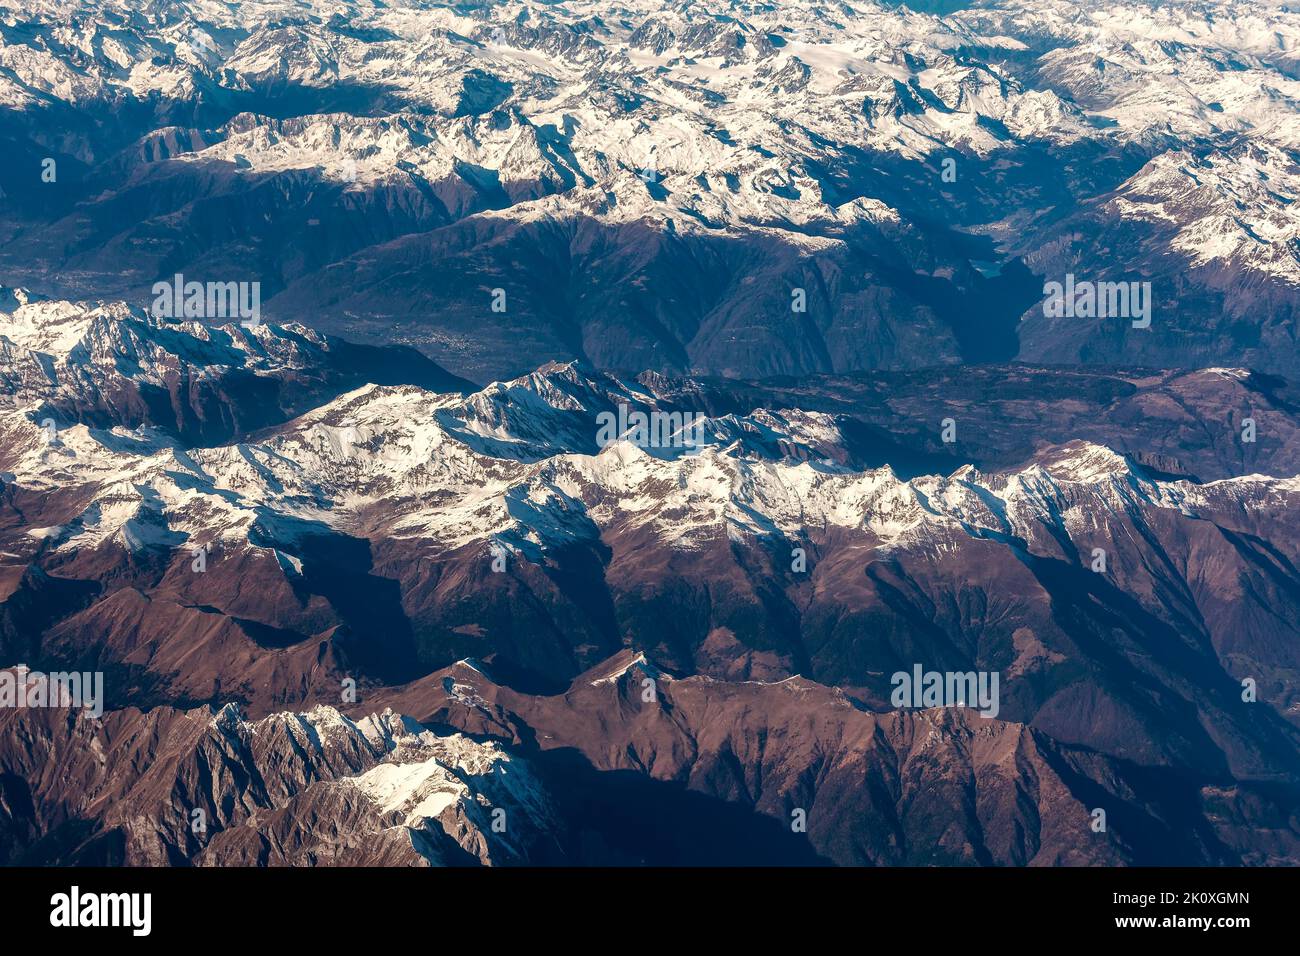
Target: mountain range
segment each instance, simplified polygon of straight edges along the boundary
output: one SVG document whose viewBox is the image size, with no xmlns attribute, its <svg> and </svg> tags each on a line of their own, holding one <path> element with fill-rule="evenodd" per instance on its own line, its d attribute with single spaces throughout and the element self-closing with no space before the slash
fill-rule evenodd
<svg viewBox="0 0 1300 956">
<path fill-rule="evenodd" d="M 727 820 L 708 844 L 725 859 L 744 859 L 751 826 L 768 834 L 750 848 L 766 861 L 1025 863 L 1292 860 L 1299 720 L 1295 406 L 1276 380 L 1242 370 L 1074 375 L 1018 365 L 956 387 L 942 368 L 889 382 L 893 420 L 915 423 L 890 435 L 879 423 L 882 384 L 868 375 L 749 383 L 646 375 L 631 380 L 568 362 L 475 390 L 401 348 L 361 354 L 367 363 L 426 382 L 354 385 L 356 351 L 302 327 L 221 327 L 123 314 L 123 305 L 29 301 L 7 316 L 0 534 L 6 581 L 0 645 L 11 664 L 105 672 L 119 737 L 145 734 L 152 761 L 172 761 L 177 779 L 243 708 L 256 720 L 323 721 L 393 719 L 518 749 L 563 808 L 529 860 L 641 861 L 606 818 L 592 829 L 569 786 L 591 774 L 580 800 L 648 799 L 658 783 L 686 789 L 667 806 L 685 815 L 696 793 Z M 128 823 L 93 812 L 96 789 L 67 774 L 8 799 L 11 833 L 57 834 L 52 859 L 322 862 L 375 825 L 375 807 L 353 791 L 318 812 L 313 781 L 375 771 L 362 757 L 326 775 L 297 747 L 294 786 L 256 796 L 279 817 L 214 817 L 207 841 L 184 837 L 185 800 L 168 791 L 172 831 L 139 836 Z M 941 671 L 998 671 L 1003 683 L 996 715 L 894 711 L 890 675 L 919 665 Z M 705 440 L 696 448 L 597 443 L 600 415 L 620 406 L 650 413 L 697 408 Z M 1060 402 L 1036 405 L 1035 435 L 1090 432 L 1093 438 L 1017 446 L 1028 428 L 1009 420 L 945 451 L 938 415 L 978 421 L 992 405 L 1013 412 L 1050 381 Z M 91 730 L 17 710 L 7 714 L 23 766 L 54 765 Z M 963 820 L 908 816 L 907 775 L 931 801 L 966 792 L 974 802 Z M 816 821 L 805 844 L 760 821 L 735 820 L 734 802 L 778 819 L 800 806 Z M 1143 453 L 1111 449 L 1136 415 L 1170 443 Z M 1093 840 L 1087 799 L 1113 807 L 1112 837 Z M 205 777 L 204 807 L 254 799 Z M 1234 421 L 1249 411 L 1264 436 L 1243 452 Z M 408 840 L 421 860 L 442 860 L 441 836 Z M 52 804 L 72 824 L 25 818 L 17 808 Z M 158 814 L 149 789 L 120 796 L 135 813 Z M 329 815 L 333 849 L 315 844 L 318 813 Z M 918 734 L 943 751 L 911 766 Z M 138 784 L 101 761 L 94 768 L 116 787 Z M 657 687 L 653 706 L 641 705 L 641 673 Z M 181 719 L 188 736 L 140 725 Z M 770 759 L 781 767 L 771 781 L 752 777 Z M 471 856 L 492 855 L 476 825 Z M 464 821 L 446 831 L 465 850 Z M 31 773 L 7 763 L 13 787 Z M 1179 437 L 1191 419 L 1208 435 Z"/>
<path fill-rule="evenodd" d="M 830 373 L 1011 361 L 1194 369 L 1227 365 L 1292 376 L 1296 370 L 1297 221 L 1297 13 L 1264 0 L 1178 4 L 981 3 L 937 15 L 873 3 L 609 2 L 410 3 L 246 1 L 235 6 L 126 0 L 28 1 L 0 15 L 0 186 L 6 199 L 0 258 L 7 281 L 59 299 L 114 298 L 145 306 L 152 282 L 172 275 L 261 282 L 268 317 L 363 341 L 414 345 L 452 372 L 477 382 L 519 376 L 549 361 L 579 359 L 603 368 L 744 377 Z M 1142 330 L 1111 317 L 1045 318 L 1041 285 L 1069 274 L 1091 281 L 1150 281 L 1154 322 Z"/>
<path fill-rule="evenodd" d="M 26 865 L 270 866 L 687 865 L 1271 866 L 1300 864 L 1300 14 L 1271 0 L 878 2 L 707 0 L 239 0 L 0 0 L 0 863 Z M 103 675 L 102 716 L 16 701 L 64 672 Z M 212 314 L 221 289 L 253 311 Z"/>
</svg>

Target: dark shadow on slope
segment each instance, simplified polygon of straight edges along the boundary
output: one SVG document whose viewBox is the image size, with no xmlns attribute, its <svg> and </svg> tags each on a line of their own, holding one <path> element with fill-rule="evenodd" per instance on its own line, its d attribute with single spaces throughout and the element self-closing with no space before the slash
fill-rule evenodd
<svg viewBox="0 0 1300 956">
<path fill-rule="evenodd" d="M 284 119 L 330 113 L 343 113 L 363 117 L 381 116 L 403 109 L 407 105 L 402 96 L 404 91 L 394 86 L 363 84 L 348 80 L 336 80 L 325 86 L 311 87 L 294 83 L 281 83 L 248 91 L 207 84 L 199 88 L 197 101 L 190 104 L 174 103 L 175 112 L 169 117 L 175 125 L 176 116 L 192 118 L 192 125 L 200 127 L 220 126 L 238 114 L 251 113 L 276 119 Z"/>
<path fill-rule="evenodd" d="M 489 558 L 474 547 L 452 560 L 437 562 L 438 572 L 416 586 L 421 596 L 437 595 L 436 602 L 410 610 L 422 673 L 430 673 L 471 656 L 489 663 L 495 682 L 519 692 L 546 696 L 562 693 L 577 674 L 621 649 L 614 603 L 605 577 L 610 550 L 595 536 L 588 540 L 549 548 L 539 556 L 511 555 L 504 573 L 490 571 Z"/>
<path fill-rule="evenodd" d="M 566 839 L 563 859 L 549 862 L 602 866 L 825 866 L 831 863 L 815 852 L 804 835 L 792 833 L 786 824 L 744 806 L 692 791 L 679 783 L 655 780 L 638 771 L 597 771 L 580 751 L 568 748 L 525 753 L 541 775 L 565 823 Z"/>
<path fill-rule="evenodd" d="M 931 439 L 909 443 L 897 437 L 900 433 L 853 418 L 840 419 L 839 426 L 854 467 L 865 469 L 890 467 L 901 480 L 909 480 L 922 475 L 948 474 L 961 464 L 983 465 L 982 456 L 977 453 L 957 455 L 950 451 L 932 451 L 927 446 Z"/>
<path fill-rule="evenodd" d="M 360 672 L 386 683 L 397 683 L 415 678 L 421 671 L 410 622 L 403 611 L 400 582 L 374 575 L 370 542 L 336 533 L 303 536 L 299 540 L 302 574 L 296 585 L 309 594 L 318 594 L 326 598 L 346 625 L 335 638 L 335 649 L 341 666 L 354 665 Z"/>
<path fill-rule="evenodd" d="M 1300 781 L 1300 762 L 1297 758 L 1298 731 L 1269 707 L 1243 704 L 1240 697 L 1241 685 L 1222 668 L 1207 638 L 1203 638 L 1194 622 L 1184 622 L 1186 635 L 1146 610 L 1135 599 L 1084 567 L 1029 554 L 1022 546 L 1010 550 L 1035 576 L 1052 598 L 1052 613 L 1059 626 L 1087 653 L 1108 693 L 1114 693 L 1147 718 L 1151 728 L 1163 728 L 1155 738 L 1167 744 L 1173 736 L 1181 737 L 1191 751 L 1182 756 L 1195 771 L 1230 778 L 1228 756 L 1201 725 L 1206 716 L 1232 721 L 1232 729 L 1248 741 L 1279 780 Z M 1134 643 L 1146 660 L 1159 662 L 1159 678 L 1138 666 L 1136 653 L 1117 646 L 1111 634 L 1117 630 Z M 1186 699 L 1189 688 L 1201 697 L 1197 700 Z M 1237 753 L 1238 760 L 1253 755 Z"/>
<path fill-rule="evenodd" d="M 1003 362 L 1013 360 L 1019 350 L 1018 328 L 1021 314 L 1041 298 L 1041 281 L 1018 259 L 1004 264 L 996 277 L 982 277 L 977 270 L 970 286 L 963 289 L 946 280 L 914 274 L 882 271 L 882 275 L 892 278 L 892 287 L 906 291 L 918 301 L 923 302 L 948 321 L 959 346 L 963 362 L 972 363 Z"/>
<path fill-rule="evenodd" d="M 969 237 L 960 248 L 946 235 L 915 237 L 905 250 L 892 234 L 866 226 L 833 232 L 836 243 L 815 257 L 774 231 L 747 233 L 665 231 L 643 222 L 608 223 L 588 214 L 517 222 L 508 217 L 470 217 L 364 250 L 290 284 L 266 305 L 276 318 L 310 314 L 312 325 L 361 341 L 404 341 L 457 373 L 478 380 L 522 375 L 551 360 L 583 359 L 600 368 L 681 372 L 704 369 L 727 377 L 807 374 L 877 366 L 906 367 L 1009 358 L 1016 353 L 1018 316 L 1038 297 L 1038 285 L 1021 264 L 1005 263 L 1000 275 L 986 276 L 971 265 L 967 252 L 992 255 Z M 806 289 L 807 313 L 791 316 L 791 289 Z M 507 310 L 493 313 L 489 289 L 504 290 Z M 918 274 L 920 258 L 951 277 Z"/>
<path fill-rule="evenodd" d="M 23 663 L 39 667 L 42 633 L 57 620 L 74 613 L 89 605 L 103 587 L 99 582 L 70 579 L 47 574 L 35 564 L 26 568 L 17 587 L 0 604 L 0 668 Z"/>
<path fill-rule="evenodd" d="M 1257 808 L 1255 812 L 1297 837 L 1294 821 L 1300 808 L 1300 790 L 1288 785 L 1208 779 L 1168 767 L 1146 767 L 1110 758 L 1120 776 L 1109 789 L 1079 770 L 1065 748 L 1039 734 L 1040 753 L 1073 794 L 1087 806 L 1105 809 L 1107 831 L 1129 851 L 1133 866 L 1227 866 L 1243 864 L 1242 854 L 1226 845 L 1208 817 L 1203 797 L 1207 791 L 1222 788 Z M 1266 848 L 1262 852 L 1284 856 L 1286 847 Z"/>
<path fill-rule="evenodd" d="M 13 856 L 4 863 L 15 866 L 43 866 L 115 867 L 125 865 L 126 838 L 123 829 L 116 827 L 105 830 L 100 822 L 73 817 L 50 828 L 34 842 L 13 851 Z"/>
<path fill-rule="evenodd" d="M 456 109 L 453 115 L 457 117 L 479 115 L 489 112 L 504 103 L 513 92 L 513 85 L 494 76 L 480 69 L 469 69 L 462 78 L 461 89 Z"/>
</svg>

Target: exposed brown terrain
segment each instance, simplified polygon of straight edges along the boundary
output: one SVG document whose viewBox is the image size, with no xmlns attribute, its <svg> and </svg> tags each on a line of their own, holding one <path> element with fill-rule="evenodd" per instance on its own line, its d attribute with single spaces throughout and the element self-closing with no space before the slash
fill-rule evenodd
<svg viewBox="0 0 1300 956">
<path fill-rule="evenodd" d="M 122 367 L 109 348 L 71 380 L 33 372 L 16 377 L 0 427 L 0 644 L 6 665 L 105 672 L 106 717 L 8 709 L 9 743 L 1 744 L 8 860 L 188 863 L 714 862 L 1060 864 L 1295 862 L 1300 768 L 1300 587 L 1292 408 L 1287 384 L 1234 371 L 1070 373 L 1020 367 L 954 377 L 743 383 L 644 376 L 635 382 L 565 364 L 471 393 L 316 378 L 308 409 L 260 400 L 299 375 L 290 329 L 201 333 L 200 326 L 97 316 L 83 336 L 135 336 L 139 365 Z M 414 761 L 349 730 L 339 748 L 317 745 L 298 714 L 340 707 L 358 721 L 376 713 L 499 746 L 538 780 L 528 831 L 494 849 L 490 819 L 470 811 L 506 802 L 475 776 L 464 799 L 425 819 L 354 781 Z M 697 410 L 707 417 L 702 449 L 598 447 L 596 415 L 629 403 L 636 408 Z M 224 382 L 222 433 L 213 444 L 172 405 L 73 402 L 101 386 L 120 396 L 178 366 L 197 382 Z M 1000 675 L 996 715 L 963 708 L 896 709 L 890 675 L 914 668 Z M 449 767 L 488 758 L 433 734 L 407 749 Z M 930 420 L 947 411 L 978 437 L 954 449 L 934 441 Z M 254 353 L 265 385 L 244 392 L 226 362 Z M 1244 407 L 1257 416 L 1260 440 L 1243 450 L 1233 418 Z M 32 344 L 10 349 L 16 367 L 53 367 Z M 234 354 L 199 343 L 243 335 Z M 184 825 L 193 809 L 208 813 L 204 835 Z M 1030 401 L 1053 381 L 1060 405 Z M 655 699 L 642 701 L 641 671 L 655 679 Z M 1045 441 L 1025 446 L 1026 415 Z M 980 461 L 955 464 L 974 445 Z"/>
</svg>

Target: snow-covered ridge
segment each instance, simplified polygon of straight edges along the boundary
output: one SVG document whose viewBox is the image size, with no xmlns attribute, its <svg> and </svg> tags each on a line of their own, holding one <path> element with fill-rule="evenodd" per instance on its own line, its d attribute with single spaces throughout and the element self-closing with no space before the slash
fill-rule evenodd
<svg viewBox="0 0 1300 956">
<path fill-rule="evenodd" d="M 1143 220 L 1172 233 L 1168 246 L 1186 255 L 1194 266 L 1232 266 L 1300 287 L 1300 167 L 1293 155 L 1266 142 L 1252 142 L 1198 156 L 1183 148 L 1159 154 L 1119 188 L 1107 204 L 1117 217 Z"/>
<path fill-rule="evenodd" d="M 518 847 L 509 827 L 502 832 L 493 827 L 493 812 L 513 815 L 516 835 L 550 828 L 554 823 L 548 797 L 530 768 L 490 741 L 478 743 L 460 734 L 437 735 L 409 717 L 387 710 L 355 720 L 324 704 L 304 713 L 279 713 L 257 720 L 245 720 L 236 704 L 229 704 L 215 712 L 209 728 L 263 763 L 265 753 L 295 753 L 303 765 L 288 772 L 301 773 L 305 784 L 318 777 L 355 789 L 372 805 L 374 817 L 405 829 L 415 850 L 435 864 L 439 859 L 427 836 L 435 828 L 489 864 L 517 854 Z"/>
<path fill-rule="evenodd" d="M 1070 533 L 1105 520 L 1106 513 L 1169 509 L 1185 514 L 1284 508 L 1294 502 L 1300 480 L 1248 476 L 1204 484 L 1158 479 L 1106 447 L 1080 441 L 1043 450 L 1021 468 L 986 475 L 967 465 L 949 474 L 900 479 L 889 467 L 855 471 L 807 453 L 834 449 L 840 433 L 832 415 L 758 409 L 749 416 L 706 416 L 702 448 L 646 448 L 622 440 L 597 447 L 597 415 L 619 401 L 654 409 L 659 400 L 648 387 L 568 365 L 551 365 L 511 382 L 495 383 L 469 396 L 431 393 L 414 386 L 367 386 L 353 390 L 251 442 L 192 449 L 156 429 L 64 427 L 51 439 L 35 407 L 19 405 L 0 416 L 6 482 L 78 502 L 74 516 L 57 527 L 31 530 L 32 542 L 72 552 L 112 542 L 132 550 L 216 544 L 272 551 L 288 574 L 301 567 L 295 539 L 305 530 L 324 527 L 367 538 L 402 538 L 444 548 L 499 545 L 534 559 L 559 543 L 593 540 L 614 529 L 644 529 L 674 547 L 691 550 L 722 536 L 789 539 L 841 527 L 870 535 L 879 547 L 922 545 L 949 535 L 1030 539 L 1044 526 Z M 62 311 L 49 311 L 50 323 L 62 323 Z M 92 352 L 89 363 L 116 358 Z"/>
<path fill-rule="evenodd" d="M 291 87 L 315 91 L 340 86 L 390 91 L 385 116 L 326 113 L 280 120 L 244 113 L 212 130 L 151 133 L 133 182 L 153 163 L 220 164 L 255 176 L 307 169 L 348 187 L 419 179 L 435 184 L 454 180 L 463 166 L 492 170 L 521 216 L 547 214 L 547 193 L 567 193 L 567 206 L 622 220 L 675 216 L 678 228 L 797 227 L 792 237 L 862 221 L 893 222 L 898 213 L 871 197 L 831 199 L 819 168 L 836 164 L 850 147 L 882 151 L 932 164 L 953 153 L 985 156 L 1021 146 L 1103 139 L 1114 145 L 1243 137 L 1289 149 L 1300 145 L 1295 72 L 1300 18 L 1269 3 L 1236 0 L 1161 7 L 1042 0 L 1029 8 L 1009 0 L 939 18 L 874 3 L 838 4 L 833 10 L 811 0 L 755 8 L 714 0 L 679 8 L 652 0 L 516 2 L 480 8 L 423 2 L 245 0 L 232 6 L 182 1 L 144 14 L 139 0 L 82 1 L 82 15 L 70 26 L 65 5 L 34 2 L 2 14 L 5 23 L 25 26 L 0 45 L 0 103 L 21 111 L 50 98 L 74 105 L 162 94 L 183 101 L 212 83 L 238 94 Z"/>
<path fill-rule="evenodd" d="M 71 377 L 88 365 L 116 365 L 135 377 L 160 375 L 157 367 L 178 358 L 199 366 L 287 369 L 308 367 L 329 346 L 325 336 L 301 324 L 244 326 L 232 324 L 217 326 L 199 321 L 156 318 L 143 309 L 124 302 L 74 302 L 36 298 L 26 290 L 0 288 L 0 350 L 6 365 L 36 361 L 48 370 L 47 378 Z"/>
</svg>

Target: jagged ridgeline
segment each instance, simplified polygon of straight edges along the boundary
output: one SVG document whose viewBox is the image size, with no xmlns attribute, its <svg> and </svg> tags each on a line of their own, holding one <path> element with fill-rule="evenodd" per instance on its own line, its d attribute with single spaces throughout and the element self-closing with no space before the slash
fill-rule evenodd
<svg viewBox="0 0 1300 956">
<path fill-rule="evenodd" d="M 28 0 L 0 17 L 0 863 L 133 865 L 912 864 L 916 865 L 1300 864 L 1300 402 L 1295 308 L 1300 297 L 1300 15 L 1264 0 L 1165 5 L 1064 0 L 897 3 L 562 0 L 558 2 Z"/>
<path fill-rule="evenodd" d="M 337 862 L 363 842 L 373 862 L 636 860 L 616 807 L 655 808 L 649 827 L 713 837 L 665 842 L 661 861 L 872 862 L 1285 862 L 1296 852 L 1285 830 L 1257 831 L 1250 816 L 1286 814 L 1296 775 L 1296 420 L 1290 388 L 1249 371 L 1079 372 L 1025 366 L 758 382 L 646 374 L 630 379 L 568 362 L 477 390 L 404 349 L 357 349 L 302 327 L 212 325 L 137 316 L 120 304 L 26 301 L 0 320 L 0 533 L 3 664 L 106 673 L 102 724 L 46 709 L 4 709 L 0 762 L 22 781 L 39 762 L 85 756 L 127 733 L 158 742 L 176 775 L 250 719 L 312 741 L 324 706 L 346 711 L 347 773 L 283 739 L 304 766 L 266 756 L 298 783 L 247 798 L 273 815 L 211 815 L 202 834 L 184 826 L 190 810 L 229 805 L 235 781 L 217 782 L 142 836 L 120 814 L 156 812 L 131 803 L 104 817 L 85 803 L 123 774 L 113 761 L 87 763 L 74 791 L 38 789 L 6 818 L 7 852 L 17 861 L 59 820 L 77 820 L 40 845 L 51 861 Z M 463 801 L 430 796 L 455 769 L 453 730 L 495 740 L 531 767 L 547 800 L 525 842 L 494 848 L 491 815 L 458 823 Z M 972 818 L 962 842 L 935 850 L 933 823 L 905 819 L 912 786 L 938 795 L 954 772 L 970 773 L 1002 812 Z M 896 674 L 916 671 L 999 675 L 996 706 L 944 708 L 895 706 Z M 870 778 L 913 782 L 864 794 L 809 772 L 828 748 L 883 735 L 890 748 L 854 757 Z M 433 730 L 411 767 L 363 727 L 384 708 Z M 602 436 L 602 423 L 691 415 L 690 443 Z M 1253 444 L 1197 426 L 1228 406 L 1253 408 L 1260 438 Z M 745 766 L 780 761 L 763 792 L 741 796 L 722 770 L 743 749 Z M 719 738 L 674 722 L 732 708 L 732 729 Z M 272 861 L 261 852 L 268 827 L 306 842 L 300 853 Z M 791 841 L 786 816 L 816 799 L 822 809 L 806 823 L 812 842 Z M 1108 834 L 1097 840 L 1088 816 L 1101 791 L 1113 800 Z M 367 834 L 399 822 L 415 835 L 370 847 Z M 751 749 L 768 733 L 794 734 L 788 754 Z M 316 843 L 323 813 L 345 832 L 341 845 Z M 390 384 L 358 383 L 372 367 L 389 371 Z M 1058 401 L 1025 406 L 1024 394 L 1051 391 Z M 960 440 L 944 443 L 935 419 L 944 416 Z M 1033 783 L 1035 811 L 1010 798 Z M 937 765 L 927 740 L 957 748 Z M 147 730 L 142 722 L 173 721 L 185 731 Z M 352 779 L 342 792 L 308 780 Z"/>
<path fill-rule="evenodd" d="M 759 376 L 1008 361 L 1253 369 L 1296 374 L 1297 222 L 1296 14 L 1270 3 L 1229 0 L 1186 6 L 1106 5 L 1104 14 L 1074 0 L 941 5 L 921 13 L 911 5 L 572 0 L 483 4 L 246 1 L 232 6 L 128 0 L 41 0 L 1 14 L 0 261 L 5 281 L 60 298 L 117 298 L 144 306 L 159 279 L 258 284 L 264 316 L 362 340 L 411 344 L 454 373 L 478 382 L 519 376 L 551 360 L 583 359 L 603 368 Z M 1044 288 L 1136 283 L 1143 293 L 1143 325 L 1091 311 L 1043 311 Z"/>
</svg>

